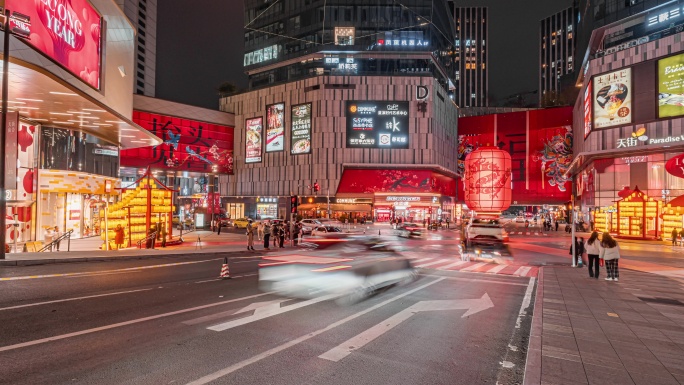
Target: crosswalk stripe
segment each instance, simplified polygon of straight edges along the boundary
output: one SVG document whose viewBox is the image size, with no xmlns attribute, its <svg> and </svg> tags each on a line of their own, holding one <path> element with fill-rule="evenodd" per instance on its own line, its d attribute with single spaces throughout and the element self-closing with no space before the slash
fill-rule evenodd
<svg viewBox="0 0 684 385">
<path fill-rule="evenodd" d="M 421 258 L 423 259 L 418 259 L 411 262 L 415 263 L 421 262 L 424 261 L 431 260 L 434 258 Z"/>
<path fill-rule="evenodd" d="M 475 264 L 467 267 L 463 269 L 460 270 L 462 271 L 471 271 L 476 269 L 482 266 L 486 265 L 486 263 L 477 263 Z"/>
<path fill-rule="evenodd" d="M 530 267 L 526 266 L 522 266 L 516 270 L 513 274 L 513 275 L 524 276 L 530 269 Z"/>
<path fill-rule="evenodd" d="M 449 261 L 442 260 L 438 260 L 436 261 L 419 265 L 416 265 L 416 267 L 420 268 L 434 265 L 436 264 L 448 262 Z"/>
<path fill-rule="evenodd" d="M 504 269 L 508 266 L 506 265 L 498 265 L 487 271 L 487 273 L 490 273 L 495 274 Z"/>
<path fill-rule="evenodd" d="M 457 261 L 457 262 L 449 264 L 449 265 L 438 267 L 438 269 L 443 270 L 449 269 L 455 267 L 468 263 L 467 261 Z"/>
</svg>

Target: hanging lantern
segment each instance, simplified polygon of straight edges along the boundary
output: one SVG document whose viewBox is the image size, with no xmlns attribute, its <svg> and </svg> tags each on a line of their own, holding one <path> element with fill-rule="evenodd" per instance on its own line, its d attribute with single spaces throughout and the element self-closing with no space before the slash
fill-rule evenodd
<svg viewBox="0 0 684 385">
<path fill-rule="evenodd" d="M 512 163 L 510 154 L 496 147 L 482 147 L 467 155 L 465 162 L 465 201 L 468 207 L 472 210 L 483 212 L 500 212 L 510 207 L 512 197 L 511 176 Z"/>
</svg>

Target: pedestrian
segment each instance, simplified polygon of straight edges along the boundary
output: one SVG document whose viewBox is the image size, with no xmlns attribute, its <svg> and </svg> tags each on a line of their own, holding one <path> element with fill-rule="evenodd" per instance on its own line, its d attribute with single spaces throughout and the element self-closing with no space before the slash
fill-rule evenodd
<svg viewBox="0 0 684 385">
<path fill-rule="evenodd" d="M 217 228 L 218 226 L 217 235 L 220 235 L 222 226 L 222 222 L 223 223 L 221 219 L 219 218 L 217 222 Z"/>
<path fill-rule="evenodd" d="M 682 229 L 679 233 L 679 237 L 678 239 L 680 243 L 680 246 L 683 239 L 684 241 L 684 228 L 682 228 Z"/>
<path fill-rule="evenodd" d="M 447 216 L 446 221 L 446 228 L 449 229 L 450 229 L 450 220 Z"/>
<path fill-rule="evenodd" d="M 559 225 L 559 223 L 557 219 L 555 222 L 555 231 L 558 231 Z"/>
<path fill-rule="evenodd" d="M 286 232 L 286 228 L 282 223 L 279 230 L 279 248 L 284 248 L 284 243 Z"/>
<path fill-rule="evenodd" d="M 246 232 L 248 240 L 247 250 L 250 250 L 255 251 L 253 246 L 254 240 L 254 230 L 251 219 L 248 219 L 248 222 L 246 226 Z"/>
<path fill-rule="evenodd" d="M 59 239 L 59 238 L 62 234 L 60 233 L 59 228 L 58 226 L 54 226 L 54 232 L 53 239 L 56 240 L 55 246 L 56 246 L 57 251 L 59 251 L 61 242 Z"/>
<path fill-rule="evenodd" d="M 677 242 L 678 236 L 679 238 L 679 234 L 675 227 L 674 229 L 673 227 L 672 234 L 672 245 L 675 246 Z"/>
<path fill-rule="evenodd" d="M 166 247 L 167 236 L 167 232 L 166 227 L 164 224 L 161 224 L 160 234 L 161 236 L 161 247 L 164 248 Z M 219 228 L 219 233 L 220 231 L 220 226 Z"/>
<path fill-rule="evenodd" d="M 427 220 L 425 219 L 423 219 L 423 226 L 425 229 L 426 225 Z"/>
<path fill-rule="evenodd" d="M 280 224 L 276 223 L 271 226 L 271 237 L 273 241 L 273 247 L 277 249 L 279 236 L 280 228 Z"/>
<path fill-rule="evenodd" d="M 270 236 L 271 228 L 268 222 L 264 222 L 263 231 L 264 250 L 270 250 L 269 245 Z"/>
<path fill-rule="evenodd" d="M 588 268 L 590 277 L 598 279 L 599 277 L 599 265 L 600 247 L 600 243 L 598 240 L 598 235 L 599 235 L 597 231 L 593 231 L 590 237 L 587 241 L 585 245 L 585 249 L 587 253 L 588 257 Z"/>
<path fill-rule="evenodd" d="M 297 246 L 298 242 L 299 235 L 301 230 L 301 223 L 299 222 L 295 222 L 293 229 L 292 237 L 294 246 Z"/>
<path fill-rule="evenodd" d="M 116 249 L 118 250 L 122 248 L 123 246 L 125 234 L 123 227 L 119 224 L 118 224 L 115 229 L 115 241 Z"/>
<path fill-rule="evenodd" d="M 612 238 L 608 232 L 604 232 L 602 241 L 601 243 L 600 258 L 604 259 L 608 277 L 604 280 L 611 281 L 618 281 L 619 275 L 618 261 L 620 257 L 619 247 L 616 241 Z"/>
<path fill-rule="evenodd" d="M 148 236 L 146 242 L 146 248 L 149 249 L 153 249 L 154 247 L 156 236 L 152 236 L 154 235 L 156 231 L 156 227 L 153 225 L 149 228 L 148 232 Z"/>
<path fill-rule="evenodd" d="M 263 221 L 262 221 L 257 224 L 257 226 L 258 240 L 261 241 L 263 240 L 264 234 L 264 225 Z"/>
<path fill-rule="evenodd" d="M 582 267 L 582 255 L 584 251 L 584 243 L 582 238 L 580 237 L 575 237 L 575 246 L 574 244 L 575 252 L 574 257 L 576 264 L 577 267 Z M 571 244 L 569 254 L 573 256 L 573 247 Z"/>
</svg>

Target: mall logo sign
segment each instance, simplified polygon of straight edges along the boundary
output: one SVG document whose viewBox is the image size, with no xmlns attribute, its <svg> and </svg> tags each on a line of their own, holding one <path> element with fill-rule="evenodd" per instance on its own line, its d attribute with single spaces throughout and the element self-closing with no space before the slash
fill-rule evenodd
<svg viewBox="0 0 684 385">
<path fill-rule="evenodd" d="M 645 135 L 646 131 L 645 127 L 641 127 L 635 132 L 633 132 L 629 138 L 619 138 L 617 141 L 617 148 L 622 148 L 633 147 L 637 145 L 639 141 L 644 142 L 649 140 L 648 136 Z M 653 138 L 648 144 L 652 144 Z"/>
</svg>

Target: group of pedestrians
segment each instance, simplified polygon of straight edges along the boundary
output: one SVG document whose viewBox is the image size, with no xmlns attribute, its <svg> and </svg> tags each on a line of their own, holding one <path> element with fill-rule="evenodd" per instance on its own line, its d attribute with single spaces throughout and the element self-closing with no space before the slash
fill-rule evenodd
<svg viewBox="0 0 684 385">
<path fill-rule="evenodd" d="M 248 241 L 247 249 L 254 251 L 254 233 L 256 232 L 259 241 L 263 240 L 264 250 L 269 250 L 271 249 L 270 245 L 273 244 L 273 248 L 284 248 L 285 239 L 289 240 L 292 236 L 295 246 L 298 242 L 298 238 L 301 236 L 302 226 L 298 221 L 294 226 L 294 230 L 291 234 L 289 222 L 274 222 L 266 221 L 255 224 L 253 222 L 250 218 L 246 227 L 247 243 Z"/>
<path fill-rule="evenodd" d="M 582 256 L 586 253 L 588 262 L 589 277 L 599 279 L 599 266 L 602 265 L 601 260 L 605 262 L 607 276 L 606 281 L 618 281 L 619 275 L 618 261 L 620 257 L 619 248 L 617 242 L 608 232 L 604 232 L 600 241 L 598 240 L 599 234 L 597 231 L 593 231 L 589 239 L 585 242 L 582 237 L 575 237 L 575 242 L 574 246 L 575 250 L 574 258 L 577 266 L 581 267 L 583 263 Z M 570 255 L 573 255 L 573 247 L 571 244 L 570 251 Z"/>
</svg>

